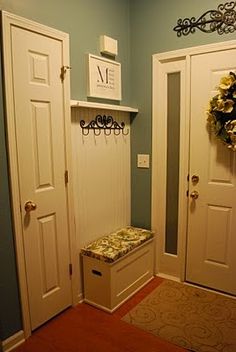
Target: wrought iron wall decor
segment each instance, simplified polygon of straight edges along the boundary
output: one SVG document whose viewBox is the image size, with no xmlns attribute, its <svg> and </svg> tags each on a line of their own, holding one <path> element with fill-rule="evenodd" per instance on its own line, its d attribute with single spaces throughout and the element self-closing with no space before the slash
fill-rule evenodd
<svg viewBox="0 0 236 352">
<path fill-rule="evenodd" d="M 221 35 L 224 34 L 233 33 L 236 29 L 236 1 L 231 1 L 233 2 L 228 2 L 224 4 L 220 4 L 217 8 L 217 10 L 209 10 L 202 15 L 197 19 L 195 17 L 189 18 L 179 19 L 176 25 L 173 30 L 177 32 L 177 36 L 180 37 L 183 35 L 185 36 L 191 33 L 195 33 L 196 29 L 198 29 L 203 32 L 207 33 L 211 33 L 217 31 L 217 33 Z"/>
<path fill-rule="evenodd" d="M 110 116 L 102 115 L 97 115 L 94 120 L 91 120 L 87 125 L 84 119 L 80 121 L 80 127 L 81 125 L 83 135 L 88 135 L 91 129 L 92 130 L 93 130 L 96 136 L 100 135 L 102 130 L 103 130 L 105 135 L 107 135 L 107 136 L 111 134 L 111 131 L 113 131 L 115 135 L 119 135 L 121 133 L 124 135 L 128 135 L 129 131 L 128 128 L 125 132 L 125 123 L 123 122 L 119 123 L 113 119 L 113 117 L 109 115 Z"/>
</svg>

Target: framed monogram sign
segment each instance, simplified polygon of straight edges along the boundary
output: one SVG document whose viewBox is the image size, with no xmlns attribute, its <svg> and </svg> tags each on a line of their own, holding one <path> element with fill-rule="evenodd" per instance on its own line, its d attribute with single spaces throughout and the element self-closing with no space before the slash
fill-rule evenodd
<svg viewBox="0 0 236 352">
<path fill-rule="evenodd" d="M 115 100 L 121 100 L 121 64 L 112 60 L 90 54 L 88 54 L 88 96 L 93 97 Z"/>
</svg>

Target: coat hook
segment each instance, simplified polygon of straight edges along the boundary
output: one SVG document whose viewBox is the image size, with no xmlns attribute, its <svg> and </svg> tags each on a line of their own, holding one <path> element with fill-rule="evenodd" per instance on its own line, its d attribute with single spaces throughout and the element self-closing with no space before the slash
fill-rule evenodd
<svg viewBox="0 0 236 352">
<path fill-rule="evenodd" d="M 129 129 L 125 130 L 127 131 L 125 132 L 124 128 L 122 131 L 122 134 L 126 136 L 127 135 L 129 134 Z"/>
<path fill-rule="evenodd" d="M 82 133 L 85 137 L 86 136 L 89 134 L 89 129 L 85 130 L 86 129 L 82 129 Z"/>
<path fill-rule="evenodd" d="M 104 129 L 104 134 L 107 136 L 111 135 L 111 129 Z"/>
<path fill-rule="evenodd" d="M 118 136 L 120 134 L 121 130 L 119 129 L 114 129 L 114 135 Z"/>
<path fill-rule="evenodd" d="M 95 136 L 99 136 L 101 134 L 101 130 L 99 129 L 94 129 L 94 134 Z"/>
</svg>

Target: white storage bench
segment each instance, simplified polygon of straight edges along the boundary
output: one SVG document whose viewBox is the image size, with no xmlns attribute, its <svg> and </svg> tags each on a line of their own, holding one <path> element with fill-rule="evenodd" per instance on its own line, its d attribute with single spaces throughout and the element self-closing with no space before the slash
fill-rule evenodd
<svg viewBox="0 0 236 352">
<path fill-rule="evenodd" d="M 153 236 L 153 232 L 146 230 L 129 226 L 109 235 L 103 237 L 91 243 L 81 250 L 83 261 L 84 295 L 84 301 L 88 303 L 111 313 L 129 298 L 149 281 L 153 278 L 154 255 Z"/>
</svg>

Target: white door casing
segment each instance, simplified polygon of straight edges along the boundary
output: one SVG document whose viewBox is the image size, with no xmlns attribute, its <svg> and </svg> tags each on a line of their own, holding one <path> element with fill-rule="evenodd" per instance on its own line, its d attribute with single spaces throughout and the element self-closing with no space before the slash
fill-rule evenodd
<svg viewBox="0 0 236 352">
<path fill-rule="evenodd" d="M 186 107 L 184 103 L 185 99 L 187 83 L 186 70 L 186 62 L 182 57 L 180 60 L 172 62 L 165 60 L 162 62 L 154 62 L 153 69 L 153 74 L 156 79 L 153 83 L 153 123 L 152 130 L 153 134 L 152 169 L 152 228 L 157 234 L 156 242 L 157 246 L 156 265 L 156 271 L 163 274 L 167 274 L 177 278 L 181 270 L 182 262 L 180 252 L 184 255 L 182 243 L 180 239 L 182 234 L 185 230 L 186 226 L 186 216 L 185 216 L 187 209 L 186 196 L 187 181 L 186 174 L 188 166 L 187 159 L 182 158 L 188 144 L 188 138 L 186 138 L 186 131 L 188 127 L 185 117 L 185 113 Z M 180 125 L 181 143 L 179 157 L 179 177 L 184 181 L 180 183 L 179 190 L 179 215 L 184 220 L 178 223 L 178 232 L 179 236 L 178 247 L 178 255 L 167 253 L 165 249 L 166 217 L 166 203 L 167 181 L 167 148 L 162 148 L 167 145 L 167 130 L 168 126 L 167 119 L 167 96 L 168 76 L 177 72 L 180 76 Z"/>
<path fill-rule="evenodd" d="M 71 182 L 65 184 L 65 170 L 71 171 L 70 140 L 70 100 L 69 76 L 67 72 L 63 82 L 60 76 L 62 66 L 69 66 L 69 36 L 64 33 L 8 13 L 3 12 L 4 64 L 6 96 L 6 105 L 12 199 L 17 260 L 25 337 L 30 335 L 31 330 L 35 328 L 69 305 L 77 302 L 78 277 L 69 275 L 69 263 L 75 264 L 76 258 L 73 207 Z M 37 206 L 36 210 L 26 213 L 24 208 L 25 204 L 29 200 L 33 201 Z"/>
<path fill-rule="evenodd" d="M 170 276 L 178 280 L 185 280 L 186 257 L 187 243 L 187 225 L 188 199 L 186 195 L 188 188 L 187 178 L 189 170 L 189 150 L 190 106 L 191 72 L 191 60 L 199 55 L 207 53 L 215 53 L 232 50 L 236 48 L 236 41 L 220 43 L 185 49 L 153 55 L 153 136 L 152 163 L 153 167 L 152 172 L 152 227 L 157 233 L 157 238 L 160 237 L 157 242 L 157 250 L 156 248 L 157 262 L 156 273 L 165 276 Z M 174 67 L 179 62 L 185 61 L 185 81 L 181 83 L 185 86 L 185 90 L 183 114 L 180 121 L 181 126 L 180 145 L 180 159 L 181 161 L 179 171 L 179 214 L 178 237 L 178 250 L 177 255 L 169 260 L 170 256 L 164 252 L 165 236 L 165 231 L 161 228 L 160 223 L 165 224 L 165 193 L 163 190 L 163 182 L 166 170 L 165 171 L 166 160 L 165 151 L 167 147 L 167 142 L 165 138 L 167 132 L 163 126 L 165 126 L 166 112 L 166 87 L 164 82 L 161 78 L 162 72 L 164 71 L 167 64 Z M 206 127 L 206 113 L 207 105 L 201 111 L 201 118 Z M 212 94 L 211 87 L 207 93 L 207 102 Z M 226 67 L 222 74 L 232 67 Z M 200 139 L 196 148 L 200 148 Z M 220 83 L 215 80 L 214 85 Z M 203 68 L 198 67 L 198 72 Z M 159 210 L 161 210 L 161 217 L 160 215 Z"/>
<path fill-rule="evenodd" d="M 231 71 L 235 72 L 236 49 L 203 54 L 191 57 L 191 107 L 190 116 L 191 120 L 190 139 L 190 176 L 189 193 L 196 191 L 200 194 L 197 200 L 190 200 L 189 209 L 188 239 L 187 252 L 186 280 L 236 295 L 236 258 L 235 253 L 236 241 L 236 155 L 211 134 L 210 135 L 206 127 L 206 110 L 211 97 L 217 94 L 216 87 L 220 81 L 221 77 L 226 76 Z M 195 185 L 191 180 L 191 176 L 195 174 L 199 177 L 199 182 Z"/>
</svg>

